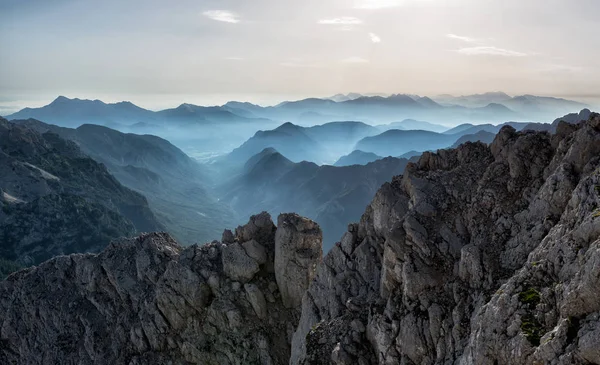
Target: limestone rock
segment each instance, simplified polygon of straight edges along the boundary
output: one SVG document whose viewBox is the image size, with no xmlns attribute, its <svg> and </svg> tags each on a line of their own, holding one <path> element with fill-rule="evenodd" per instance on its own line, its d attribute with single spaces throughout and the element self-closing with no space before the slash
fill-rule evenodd
<svg viewBox="0 0 600 365">
<path fill-rule="evenodd" d="M 249 256 L 247 254 L 243 247 L 239 243 L 235 242 L 223 247 L 222 252 L 222 262 L 225 275 L 236 281 L 246 282 L 252 279 L 255 274 L 260 270 L 258 262 Z"/>
<path fill-rule="evenodd" d="M 42 264 L 16 273 L 0 283 L 0 364 L 45 364 L 49 363 L 106 364 L 264 364 L 283 365 L 288 363 L 291 350 L 288 332 L 298 324 L 299 310 L 285 308 L 278 292 L 274 274 L 265 269 L 258 276 L 259 265 L 238 242 L 224 244 L 217 241 L 200 246 L 181 247 L 166 233 L 154 233 L 114 243 L 99 254 L 79 254 L 57 257 Z M 274 246 L 274 226 L 267 214 L 248 223 L 256 229 L 242 229 L 251 246 L 263 247 L 272 268 L 274 255 L 266 248 Z"/>
<path fill-rule="evenodd" d="M 332 362 L 339 364 L 554 364 L 600 363 L 598 335 L 600 331 L 600 172 L 600 115 L 592 114 L 587 122 L 576 124 L 559 124 L 556 134 L 529 131 L 517 132 L 510 126 L 504 126 L 490 146 L 479 143 L 466 143 L 455 149 L 424 153 L 418 163 L 408 165 L 406 172 L 381 188 L 363 215 L 357 229 L 350 229 L 324 259 L 303 298 L 301 318 L 293 340 L 290 364 L 316 364 Z"/>
<path fill-rule="evenodd" d="M 278 218 L 278 226 L 275 237 L 275 275 L 284 305 L 288 308 L 299 308 L 304 294 L 315 274 L 317 265 L 322 259 L 322 233 L 317 223 L 296 214 L 281 214 Z"/>
</svg>

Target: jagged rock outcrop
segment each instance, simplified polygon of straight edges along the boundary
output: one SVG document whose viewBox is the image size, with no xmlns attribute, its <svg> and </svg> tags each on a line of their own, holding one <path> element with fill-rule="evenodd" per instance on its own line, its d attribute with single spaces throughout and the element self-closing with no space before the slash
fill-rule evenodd
<svg viewBox="0 0 600 365">
<path fill-rule="evenodd" d="M 281 215 L 276 228 L 267 213 L 252 217 L 248 224 L 223 233 L 223 241 L 183 249 L 165 234 L 152 234 L 114 244 L 100 254 L 63 256 L 19 272 L 0 283 L 0 363 L 101 363 L 130 364 L 154 363 L 247 364 L 445 364 L 600 364 L 600 147 L 600 116 L 594 113 L 588 121 L 575 125 L 560 123 L 555 134 L 502 128 L 490 146 L 480 143 L 465 143 L 457 148 L 424 153 L 417 163 L 409 164 L 404 174 L 383 185 L 358 223 L 350 224 L 346 233 L 319 265 L 320 230 L 315 223 L 293 214 Z M 298 292 L 289 280 L 301 287 L 312 277 L 298 307 Z M 290 275 L 289 267 L 305 269 Z"/>
<path fill-rule="evenodd" d="M 274 266 L 277 283 L 281 292 L 284 306 L 289 308 L 300 307 L 303 296 L 315 274 L 317 265 L 322 259 L 322 233 L 318 224 L 306 218 L 301 217 L 296 214 L 281 214 L 278 219 L 278 227 L 276 235 L 275 258 Z"/>
<path fill-rule="evenodd" d="M 596 113 L 586 122 L 577 125 L 559 124 L 556 134 L 517 131 L 504 126 L 489 148 L 482 143 L 467 143 L 455 149 L 423 154 L 418 163 L 409 165 L 404 175 L 383 186 L 367 209 L 359 224 L 349 226 L 348 232 L 325 258 L 303 299 L 301 320 L 293 339 L 291 364 L 577 364 L 600 363 L 600 187 L 600 117 Z"/>
<path fill-rule="evenodd" d="M 320 246 L 313 234 L 319 229 L 313 221 L 289 215 L 279 219 L 287 223 L 292 220 L 298 229 L 290 234 L 290 227 L 277 229 L 266 212 L 251 218 L 249 223 L 224 234 L 229 242 L 215 242 L 183 248 L 166 233 L 154 233 L 113 243 L 99 254 L 79 254 L 57 257 L 38 266 L 15 273 L 0 283 L 0 364 L 46 364 L 50 363 L 113 364 L 288 364 L 291 338 L 300 314 L 300 306 L 285 306 L 273 270 L 279 236 L 283 237 L 290 250 L 303 253 L 307 241 Z"/>
</svg>

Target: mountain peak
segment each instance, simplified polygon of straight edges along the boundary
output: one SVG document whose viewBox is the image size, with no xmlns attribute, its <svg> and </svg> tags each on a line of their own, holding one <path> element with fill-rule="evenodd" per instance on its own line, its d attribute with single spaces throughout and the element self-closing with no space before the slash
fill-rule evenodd
<svg viewBox="0 0 600 365">
<path fill-rule="evenodd" d="M 302 129 L 303 128 L 290 122 L 285 122 L 285 123 L 276 128 L 275 130 L 280 131 L 297 131 Z"/>
<path fill-rule="evenodd" d="M 53 100 L 51 104 L 62 103 L 67 102 L 73 100 L 61 95 L 59 96 Z"/>
</svg>

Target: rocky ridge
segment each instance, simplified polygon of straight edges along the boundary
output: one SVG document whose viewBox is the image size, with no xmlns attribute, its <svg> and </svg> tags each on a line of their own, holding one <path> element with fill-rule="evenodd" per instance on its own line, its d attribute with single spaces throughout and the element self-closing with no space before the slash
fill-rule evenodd
<svg viewBox="0 0 600 365">
<path fill-rule="evenodd" d="M 99 364 L 286 364 L 289 358 L 291 337 L 299 320 L 301 299 L 318 262 L 322 260 L 322 233 L 315 223 L 294 214 L 280 215 L 276 229 L 268 213 L 252 216 L 249 223 L 236 229 L 234 233 L 226 230 L 221 243 L 217 241 L 201 246 L 180 247 L 167 233 L 153 233 L 113 243 L 99 254 L 79 254 L 57 257 L 38 266 L 15 273 L 0 284 L 0 364 L 39 364 L 58 363 Z M 274 263 L 281 263 L 288 267 L 297 262 L 303 263 L 281 277 L 274 275 Z M 300 278 L 305 285 L 296 285 Z M 294 286 L 296 290 L 281 291 Z"/>
<path fill-rule="evenodd" d="M 317 225 L 296 215 L 280 215 L 276 229 L 267 213 L 252 217 L 248 225 L 224 233 L 222 241 L 183 249 L 165 234 L 151 234 L 112 245 L 99 255 L 68 255 L 19 272 L 0 283 L 0 363 L 102 363 L 299 364 L 600 364 L 600 116 L 594 113 L 588 121 L 577 124 L 558 123 L 556 134 L 529 131 L 518 132 L 509 126 L 503 127 L 489 147 L 482 143 L 466 143 L 457 148 L 424 153 L 417 163 L 409 163 L 405 172 L 380 189 L 359 222 L 353 224 L 321 262 L 320 231 Z"/>
<path fill-rule="evenodd" d="M 586 122 L 575 125 L 559 123 L 556 134 L 517 131 L 508 126 L 502 129 L 490 147 L 480 143 L 467 143 L 455 149 L 423 154 L 418 163 L 408 165 L 405 174 L 384 185 L 366 211 L 359 224 L 351 225 L 339 244 L 326 256 L 303 299 L 301 320 L 293 339 L 291 364 L 577 364 L 600 363 L 600 301 L 597 296 L 600 285 L 600 116 L 596 113 Z"/>
</svg>

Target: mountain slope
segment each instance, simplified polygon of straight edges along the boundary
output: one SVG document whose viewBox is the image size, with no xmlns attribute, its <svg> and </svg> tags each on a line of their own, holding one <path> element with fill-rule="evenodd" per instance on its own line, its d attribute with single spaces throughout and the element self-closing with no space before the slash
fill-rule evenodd
<svg viewBox="0 0 600 365">
<path fill-rule="evenodd" d="M 301 296 L 314 274 L 316 264 L 322 259 L 320 229 L 315 223 L 292 214 L 279 215 L 276 228 L 268 214 L 258 215 L 219 242 L 183 248 L 165 233 L 148 234 L 111 245 L 100 254 L 77 255 L 56 258 L 39 266 L 14 274 L 0 284 L 0 317 L 3 327 L 0 337 L 0 364 L 28 363 L 97 364 L 287 364 L 290 353 L 288 335 L 298 322 Z M 291 268 L 287 277 L 278 276 L 272 269 L 281 265 Z M 299 255 L 302 260 L 300 266 L 296 259 Z"/>
<path fill-rule="evenodd" d="M 382 131 L 385 131 L 393 129 L 406 130 L 418 130 L 431 131 L 440 133 L 449 129 L 447 127 L 437 124 L 421 121 L 411 119 L 407 119 L 400 122 L 396 122 L 384 125 L 378 125 L 377 128 Z"/>
<path fill-rule="evenodd" d="M 304 127 L 289 123 L 285 123 L 273 130 L 260 131 L 227 156 L 228 162 L 240 164 L 266 148 L 274 148 L 293 161 L 298 162 L 305 160 L 320 164 L 327 163 L 333 163 L 340 156 L 351 152 L 351 147 L 359 140 L 367 136 L 379 134 L 379 129 L 361 122 L 345 121 L 340 121 L 309 127 Z"/>
<path fill-rule="evenodd" d="M 165 228 L 182 243 L 189 244 L 198 241 L 207 241 L 219 233 L 218 227 L 230 225 L 235 221 L 235 214 L 227 207 L 217 201 L 210 187 L 212 182 L 209 174 L 202 169 L 201 165 L 164 139 L 150 135 L 127 134 L 98 125 L 84 125 L 74 129 L 57 127 L 34 120 L 16 121 L 42 132 L 49 130 L 77 143 L 85 153 L 97 161 L 105 164 L 110 172 L 124 185 L 145 195 L 157 217 Z"/>
<path fill-rule="evenodd" d="M 132 235 L 136 232 L 153 231 L 162 229 L 143 196 L 124 187 L 100 164 L 83 154 L 76 145 L 49 133 L 40 134 L 29 128 L 12 123 L 0 118 L 0 204 L 3 209 L 0 213 L 1 257 L 27 264 L 35 264 L 54 256 L 67 253 L 97 251 L 107 245 L 112 238 Z"/>
<path fill-rule="evenodd" d="M 319 364 L 334 360 L 341 364 L 363 363 L 464 364 L 579 364 L 599 362 L 600 301 L 596 294 L 599 287 L 600 227 L 598 208 L 600 204 L 600 116 L 596 115 L 585 124 L 574 126 L 560 123 L 556 134 L 516 131 L 508 126 L 503 128 L 489 147 L 479 143 L 464 144 L 457 149 L 424 154 L 418 163 L 409 165 L 404 174 L 381 188 L 358 224 L 353 225 L 324 260 L 304 299 L 301 320 L 293 339 L 291 364 Z"/>
<path fill-rule="evenodd" d="M 411 151 L 419 151 L 434 150 L 451 146 L 459 137 L 455 135 L 448 135 L 428 131 L 416 130 L 411 130 L 407 131 L 401 130 L 390 130 L 376 136 L 364 138 L 356 144 L 355 149 L 367 152 L 371 152 L 383 156 L 398 156 Z"/>
<path fill-rule="evenodd" d="M 291 123 L 286 123 L 273 130 L 263 131 L 259 131 L 251 138 L 235 149 L 226 157 L 229 162 L 244 163 L 253 156 L 266 148 L 273 148 L 282 152 L 292 160 L 298 162 L 303 160 L 320 161 L 325 153 L 324 148 L 306 134 L 303 127 L 297 126 Z"/>
<path fill-rule="evenodd" d="M 76 127 L 83 124 L 88 123 L 100 124 L 115 123 L 133 124 L 139 122 L 148 122 L 156 119 L 153 112 L 139 107 L 129 102 L 122 102 L 110 104 L 105 103 L 99 100 L 94 100 L 70 99 L 63 96 L 60 96 L 48 105 L 38 108 L 26 108 L 14 114 L 7 116 L 7 119 L 26 119 L 33 118 L 55 124 L 72 127 Z"/>
<path fill-rule="evenodd" d="M 559 124 L 556 134 L 517 131 L 506 125 L 489 147 L 481 143 L 467 143 L 455 149 L 426 154 L 379 190 L 358 223 L 353 223 L 321 262 L 321 230 L 314 222 L 289 213 L 280 216 L 276 228 L 267 214 L 253 216 L 248 224 L 224 233 L 222 241 L 183 249 L 165 234 L 145 235 L 113 245 L 98 255 L 78 255 L 56 258 L 37 267 L 21 271 L 0 282 L 1 363 L 77 362 L 105 364 L 124 363 L 176 363 L 367 364 L 553 364 L 560 365 L 600 363 L 600 301 L 597 294 L 600 287 L 600 170 L 600 116 L 596 115 L 581 125 Z"/>
<path fill-rule="evenodd" d="M 361 151 L 360 150 L 356 150 L 348 155 L 343 156 L 337 161 L 332 166 L 342 166 L 361 165 L 365 165 L 371 163 L 384 157 L 377 155 L 373 153 Z"/>
<path fill-rule="evenodd" d="M 228 203 L 244 217 L 261 208 L 273 214 L 289 211 L 294 211 L 315 220 L 322 226 L 327 250 L 338 236 L 346 228 L 347 222 L 358 219 L 365 206 L 382 184 L 396 174 L 400 174 L 409 161 L 405 159 L 387 158 L 366 164 L 342 167 L 321 166 L 308 162 L 293 163 L 277 151 L 271 149 L 260 152 L 259 157 L 252 158 L 248 164 L 245 172 L 221 188 L 222 193 L 221 200 Z"/>
<path fill-rule="evenodd" d="M 496 135 L 495 133 L 492 133 L 482 130 L 474 134 L 470 134 L 464 135 L 457 140 L 452 146 L 452 148 L 455 148 L 466 142 L 481 142 L 489 144 L 493 141 Z"/>
</svg>

